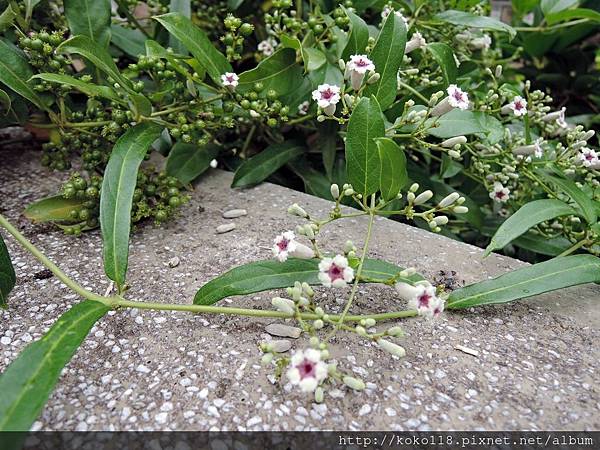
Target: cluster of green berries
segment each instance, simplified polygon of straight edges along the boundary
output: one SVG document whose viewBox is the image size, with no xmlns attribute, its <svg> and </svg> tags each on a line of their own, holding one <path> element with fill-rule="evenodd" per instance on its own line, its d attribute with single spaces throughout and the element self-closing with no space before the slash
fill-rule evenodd
<svg viewBox="0 0 600 450">
<path fill-rule="evenodd" d="M 265 90 L 263 83 L 259 82 L 254 84 L 253 89 L 243 94 L 236 94 L 235 98 L 238 102 L 242 110 L 249 111 L 251 118 L 260 118 L 266 121 L 267 126 L 276 127 L 280 122 L 286 122 L 290 111 L 289 106 L 283 104 L 278 98 L 278 92 L 273 89 Z M 226 113 L 232 112 L 225 110 L 226 106 L 233 111 L 232 104 L 231 106 L 224 102 L 223 107 Z"/>
<path fill-rule="evenodd" d="M 62 142 L 56 143 L 51 141 L 42 144 L 42 151 L 41 164 L 53 170 L 62 171 L 67 170 L 71 168 L 71 157 L 69 149 L 60 143 Z"/>
<path fill-rule="evenodd" d="M 344 10 L 344 9 L 339 6 L 333 10 L 333 15 L 334 19 L 337 26 L 341 29 L 348 29 L 350 20 Z M 341 4 L 347 8 L 352 8 L 354 3 L 350 0 L 346 0 Z"/>
<path fill-rule="evenodd" d="M 64 73 L 69 65 L 69 61 L 63 54 L 57 54 L 55 50 L 64 40 L 65 30 L 58 30 L 51 32 L 44 30 L 37 32 L 33 31 L 24 36 L 19 39 L 19 45 L 29 57 L 29 64 L 43 72 Z M 36 88 L 41 91 L 48 87 L 41 83 Z"/>
<path fill-rule="evenodd" d="M 65 220 L 71 222 L 70 226 L 62 229 L 68 234 L 78 234 L 87 229 L 92 229 L 98 226 L 100 192 L 102 181 L 102 177 L 98 176 L 92 176 L 88 181 L 78 173 L 76 171 L 63 186 L 61 192 L 64 199 L 81 201 L 70 210 Z"/>
<path fill-rule="evenodd" d="M 241 59 L 241 55 L 243 51 L 243 45 L 245 38 L 251 35 L 254 30 L 254 26 L 249 23 L 242 22 L 242 20 L 229 13 L 223 21 L 226 30 L 225 34 L 219 39 L 226 45 L 226 50 L 225 52 L 228 60 L 232 61 Z"/>
<path fill-rule="evenodd" d="M 195 112 L 196 117 L 204 117 L 202 118 L 189 117 L 186 113 L 175 113 L 169 114 L 168 119 L 176 121 L 177 125 L 169 130 L 172 137 L 185 143 L 194 143 L 201 147 L 205 145 L 210 141 L 210 136 L 207 131 L 207 127 L 212 127 L 216 125 L 208 119 L 214 119 L 214 114 L 208 108 L 204 108 L 202 112 L 198 111 Z"/>
<path fill-rule="evenodd" d="M 192 20 L 205 31 L 213 42 L 215 41 L 226 32 L 226 29 L 223 22 L 223 17 L 225 17 L 230 10 L 227 0 L 192 0 L 191 7 L 193 14 Z"/>
<path fill-rule="evenodd" d="M 133 197 L 132 215 L 131 216 L 134 223 L 147 218 L 154 218 L 155 223 L 159 225 L 165 222 L 175 215 L 179 207 L 189 201 L 190 197 L 189 195 L 182 193 L 183 186 L 177 178 L 170 176 L 163 172 L 158 173 L 149 169 L 143 170 L 138 173 L 137 185 Z"/>
</svg>

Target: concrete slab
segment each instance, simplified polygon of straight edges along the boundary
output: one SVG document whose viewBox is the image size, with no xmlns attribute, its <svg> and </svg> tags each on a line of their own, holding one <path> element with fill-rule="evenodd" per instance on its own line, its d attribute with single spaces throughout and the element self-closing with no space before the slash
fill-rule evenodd
<svg viewBox="0 0 600 450">
<path fill-rule="evenodd" d="M 98 323 L 66 369 L 34 429 L 57 430 L 209 430 L 411 429 L 432 430 L 600 429 L 599 352 L 597 343 L 600 336 L 599 286 L 584 286 L 513 304 L 448 314 L 432 323 L 417 320 L 404 321 L 406 357 L 398 360 L 355 337 L 342 334 L 334 341 L 333 352 L 339 363 L 370 383 L 362 394 L 334 389 L 321 406 L 275 382 L 260 366 L 259 343 L 268 338 L 263 328 L 274 320 L 131 311 L 112 312 Z M 190 303 L 197 287 L 231 267 L 268 256 L 273 235 L 296 225 L 295 220 L 282 212 L 294 201 L 305 205 L 312 212 L 326 215 L 331 203 L 266 183 L 244 192 L 228 189 L 232 174 L 214 171 L 198 185 L 191 203 L 177 221 L 164 228 L 143 227 L 133 238 L 130 265 L 131 295 L 140 300 Z M 108 286 L 101 267 L 101 243 L 98 231 L 76 238 L 68 237 L 48 226 L 33 226 L 19 215 L 26 203 L 54 192 L 62 175 L 49 174 L 39 166 L 35 152 L 0 152 L 0 208 L 52 259 L 79 282 L 100 293 Z M 385 219 L 377 221 L 371 255 L 416 268 L 432 279 L 441 271 L 456 270 L 459 283 L 482 280 L 520 266 L 521 262 L 497 255 L 481 260 L 482 250 Z M 54 278 L 38 280 L 42 265 L 7 240 L 16 266 L 19 284 L 10 300 L 10 309 L 0 313 L 0 370 L 7 366 L 31 340 L 39 338 L 62 312 L 79 299 Z M 403 307 L 391 289 L 362 285 L 355 309 L 381 312 L 392 305 Z M 334 227 L 328 231 L 330 249 L 339 248 L 347 238 L 360 242 L 365 222 L 358 220 L 340 236 Z M 220 215 L 230 208 L 246 208 L 249 215 L 236 218 L 237 229 L 225 234 L 215 234 L 215 228 L 228 221 Z M 269 305 L 269 294 L 229 299 L 222 303 L 254 308 Z M 322 300 L 337 310 L 343 303 L 324 290 Z M 478 358 L 454 349 L 459 344 L 479 351 Z M 178 267 L 168 267 L 173 257 L 180 258 Z M 293 346 L 304 345 L 301 337 Z"/>
</svg>

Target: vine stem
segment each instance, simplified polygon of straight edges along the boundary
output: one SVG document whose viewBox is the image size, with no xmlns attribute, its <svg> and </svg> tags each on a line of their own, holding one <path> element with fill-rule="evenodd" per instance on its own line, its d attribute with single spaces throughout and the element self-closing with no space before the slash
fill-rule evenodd
<svg viewBox="0 0 600 450">
<path fill-rule="evenodd" d="M 207 305 L 181 304 L 146 302 L 127 300 L 120 296 L 102 296 L 89 291 L 73 280 L 48 258 L 7 220 L 4 216 L 0 214 L 0 227 L 4 228 L 20 244 L 42 263 L 46 267 L 61 281 L 68 287 L 85 299 L 96 301 L 114 309 L 125 308 L 133 308 L 151 310 L 180 311 L 196 313 L 215 314 L 224 314 L 270 318 L 295 318 L 297 315 L 280 311 L 211 306 Z M 346 316 L 346 310 L 342 316 L 330 315 L 330 319 L 343 323 L 343 321 L 358 321 L 369 318 L 377 320 L 386 320 L 412 317 L 417 315 L 417 311 L 411 310 L 393 312 Z M 300 313 L 299 318 L 306 320 L 316 320 L 321 317 L 312 313 Z"/>
</svg>

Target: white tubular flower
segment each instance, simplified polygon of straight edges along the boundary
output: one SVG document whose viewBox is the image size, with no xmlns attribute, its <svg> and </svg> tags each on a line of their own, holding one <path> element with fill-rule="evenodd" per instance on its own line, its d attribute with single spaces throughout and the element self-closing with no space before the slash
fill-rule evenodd
<svg viewBox="0 0 600 450">
<path fill-rule="evenodd" d="M 458 136 L 451 138 L 447 139 L 440 143 L 441 146 L 445 148 L 452 148 L 456 146 L 456 145 L 460 145 L 464 144 L 468 141 L 467 140 L 466 136 Z"/>
<path fill-rule="evenodd" d="M 318 106 L 322 109 L 325 114 L 329 115 L 333 115 L 335 112 L 336 106 L 340 99 L 340 89 L 337 85 L 322 84 L 317 87 L 319 88 L 312 92 L 312 96 L 313 100 L 317 101 Z"/>
<path fill-rule="evenodd" d="M 427 45 L 426 41 L 423 37 L 419 32 L 414 32 L 410 40 L 406 43 L 405 51 L 405 55 L 413 51 L 424 47 Z"/>
<path fill-rule="evenodd" d="M 386 5 L 383 9 L 381 13 L 381 17 L 384 19 L 388 17 L 389 15 L 393 10 L 391 7 Z M 407 29 L 409 28 L 409 24 L 408 21 L 404 15 L 399 11 L 395 11 L 394 13 L 395 15 L 403 20 Z"/>
<path fill-rule="evenodd" d="M 227 72 L 221 75 L 221 77 L 222 85 L 227 88 L 231 91 L 235 90 L 239 83 L 239 79 L 238 75 L 232 72 Z"/>
<path fill-rule="evenodd" d="M 435 117 L 440 116 L 449 112 L 454 108 L 465 110 L 469 109 L 469 101 L 468 94 L 460 89 L 456 85 L 452 84 L 447 89 L 448 96 L 438 103 L 431 111 L 431 116 Z"/>
<path fill-rule="evenodd" d="M 512 153 L 516 155 L 527 156 L 534 154 L 538 150 L 539 144 L 535 143 L 537 144 L 533 144 L 521 146 L 517 147 L 512 150 Z"/>
<path fill-rule="evenodd" d="M 308 112 L 310 105 L 308 101 L 304 101 L 298 105 L 298 114 L 301 115 L 306 115 Z"/>
<path fill-rule="evenodd" d="M 292 252 L 297 248 L 298 244 L 295 240 L 295 235 L 293 231 L 287 231 L 274 238 L 274 246 L 272 247 L 273 255 L 281 262 L 285 262 Z"/>
<path fill-rule="evenodd" d="M 451 106 L 455 108 L 459 108 L 460 109 L 465 110 L 469 108 L 469 101 L 468 94 L 460 89 L 460 88 L 453 84 L 447 88 L 448 100 Z"/>
<path fill-rule="evenodd" d="M 541 147 L 542 141 L 542 140 L 540 137 L 534 144 L 535 148 L 534 155 L 536 158 L 540 158 L 543 156 L 544 152 L 542 145 Z"/>
<path fill-rule="evenodd" d="M 587 147 L 583 147 L 578 156 L 579 160 L 580 160 L 584 167 L 591 167 L 596 165 L 600 162 L 599 157 L 596 151 Z"/>
<path fill-rule="evenodd" d="M 510 190 L 502 185 L 503 184 L 499 182 L 495 182 L 493 186 L 493 191 L 489 193 L 489 197 L 496 202 L 501 203 L 505 203 L 509 198 Z"/>
<path fill-rule="evenodd" d="M 409 283 L 401 282 L 395 283 L 395 289 L 398 293 L 400 298 L 404 300 L 409 301 L 413 298 L 415 298 L 417 294 L 417 288 Z"/>
<path fill-rule="evenodd" d="M 449 206 L 456 202 L 460 197 L 460 193 L 454 192 L 445 197 L 438 203 L 438 207 L 440 208 L 444 208 Z"/>
<path fill-rule="evenodd" d="M 366 73 L 375 70 L 375 66 L 371 60 L 365 55 L 352 55 L 349 61 L 346 65 L 346 76 L 350 79 L 352 88 L 356 91 L 359 90 L 363 82 Z"/>
<path fill-rule="evenodd" d="M 315 253 L 313 249 L 299 242 L 296 242 L 296 248 L 288 254 L 292 257 L 302 259 L 311 259 L 315 257 Z"/>
<path fill-rule="evenodd" d="M 337 255 L 333 258 L 328 258 L 330 257 L 323 258 L 319 264 L 319 279 L 324 286 L 340 288 L 345 286 L 354 279 L 354 270 L 348 266 L 348 262 L 347 258 L 341 255 Z"/>
<path fill-rule="evenodd" d="M 562 128 L 567 128 L 568 126 L 565 119 L 566 107 L 564 107 L 560 110 L 549 113 L 542 117 L 542 121 L 543 120 L 547 122 L 555 121 L 558 126 Z"/>
<path fill-rule="evenodd" d="M 511 102 L 506 106 L 508 110 L 512 111 L 513 114 L 517 117 L 524 116 L 527 112 L 527 100 L 520 96 L 515 96 Z"/>
<path fill-rule="evenodd" d="M 490 47 L 492 43 L 491 37 L 489 35 L 485 34 L 483 36 L 473 39 L 469 42 L 469 46 L 474 49 L 483 50 L 489 50 Z"/>
<path fill-rule="evenodd" d="M 258 51 L 259 51 L 265 56 L 271 56 L 274 52 L 274 48 L 276 44 L 274 40 L 269 38 L 260 42 L 257 47 Z"/>
<path fill-rule="evenodd" d="M 327 364 L 321 360 L 321 352 L 315 349 L 298 350 L 291 358 L 290 366 L 287 372 L 287 377 L 292 384 L 298 385 L 303 392 L 314 392 L 321 382 L 327 378 L 328 372 Z"/>
<path fill-rule="evenodd" d="M 444 301 L 436 296 L 436 290 L 429 282 L 424 282 L 413 286 L 414 290 L 412 294 L 408 299 L 408 309 L 417 310 L 418 314 L 429 317 L 436 317 L 444 310 Z"/>
</svg>

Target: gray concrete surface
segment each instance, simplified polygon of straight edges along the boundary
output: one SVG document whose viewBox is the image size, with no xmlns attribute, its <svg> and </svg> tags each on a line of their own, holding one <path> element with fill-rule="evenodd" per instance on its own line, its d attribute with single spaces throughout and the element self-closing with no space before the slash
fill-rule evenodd
<svg viewBox="0 0 600 450">
<path fill-rule="evenodd" d="M 268 337 L 263 328 L 274 320 L 153 312 L 122 311 L 108 314 L 96 326 L 65 371 L 34 429 L 57 430 L 218 430 L 403 429 L 435 430 L 600 429 L 599 360 L 600 314 L 598 310 L 599 286 L 584 286 L 509 305 L 445 314 L 442 319 L 431 323 L 416 319 L 401 322 L 407 333 L 402 342 L 408 356 L 398 360 L 354 336 L 342 334 L 334 341 L 333 354 L 342 366 L 369 382 L 366 391 L 356 394 L 341 387 L 329 391 L 324 404 L 318 405 L 288 386 L 275 384 L 271 373 L 260 368 L 258 344 Z M 178 220 L 163 228 L 145 227 L 133 236 L 130 263 L 130 297 L 148 301 L 190 302 L 197 288 L 230 267 L 269 256 L 273 235 L 298 223 L 283 212 L 294 201 L 305 205 L 313 213 L 327 214 L 329 202 L 268 184 L 244 191 L 228 189 L 232 174 L 214 171 L 198 184 L 191 203 Z M 102 294 L 108 285 L 101 266 L 101 243 L 98 231 L 79 238 L 68 237 L 49 226 L 31 225 L 19 214 L 28 202 L 54 192 L 63 174 L 50 174 L 40 167 L 34 152 L 0 151 L 0 208 L 49 256 L 80 283 Z M 459 283 L 482 280 L 523 264 L 500 255 L 481 260 L 482 250 L 384 219 L 377 221 L 371 254 L 405 266 L 414 266 L 432 279 L 441 271 L 456 270 Z M 54 278 L 40 280 L 35 277 L 44 267 L 8 239 L 19 281 L 7 311 L 0 312 L 0 370 L 7 366 L 30 341 L 38 338 L 77 298 Z M 361 311 L 382 311 L 403 306 L 390 288 L 362 286 L 354 308 Z M 360 241 L 365 223 L 357 219 L 348 230 L 334 226 L 326 233 L 332 250 L 349 238 Z M 227 221 L 220 214 L 229 208 L 246 208 L 249 215 L 235 219 L 238 229 L 225 234 L 215 235 L 215 227 Z M 270 296 L 266 293 L 222 301 L 225 306 L 268 307 Z M 324 303 L 339 311 L 342 304 L 331 291 L 322 290 Z M 457 344 L 478 350 L 478 358 L 454 349 Z M 172 269 L 167 263 L 176 256 L 181 263 Z M 302 337 L 293 346 L 305 345 Z"/>
</svg>

